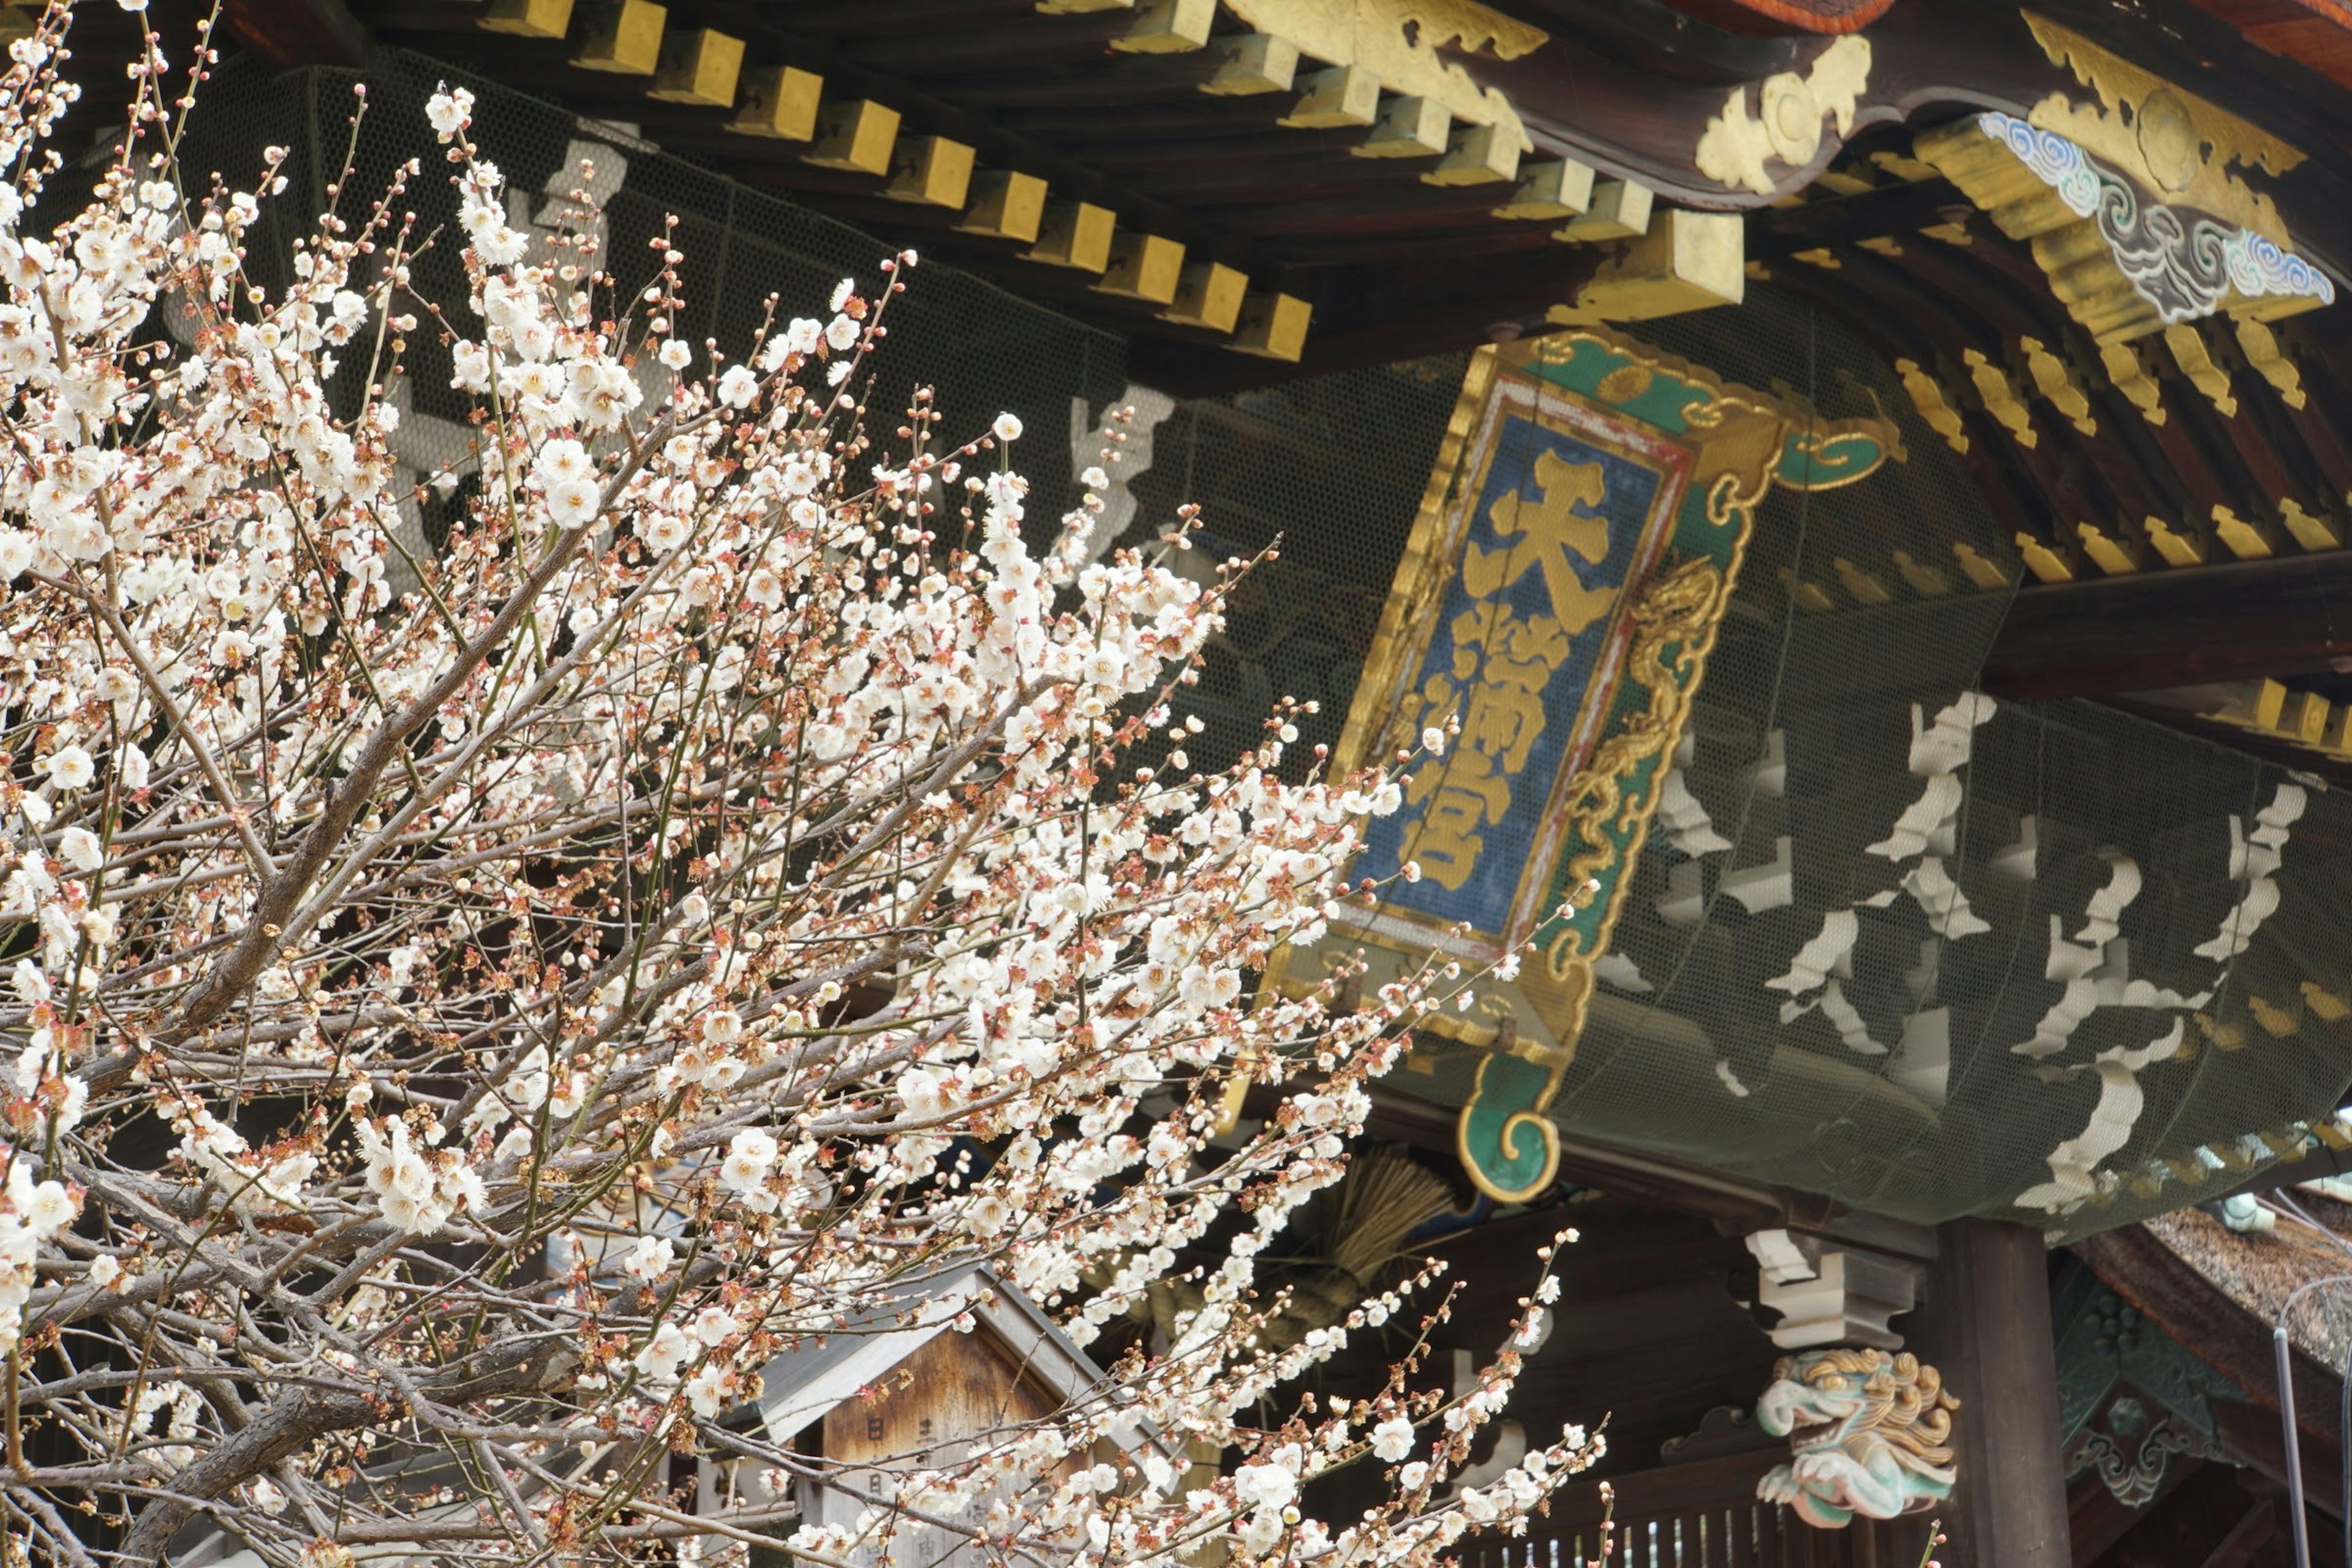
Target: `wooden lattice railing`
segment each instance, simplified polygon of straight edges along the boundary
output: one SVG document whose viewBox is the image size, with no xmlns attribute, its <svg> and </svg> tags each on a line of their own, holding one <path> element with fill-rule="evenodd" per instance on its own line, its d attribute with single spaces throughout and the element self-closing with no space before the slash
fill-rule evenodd
<svg viewBox="0 0 2352 1568">
<path fill-rule="evenodd" d="M 1914 1568 L 1924 1546 L 1928 1521 L 1916 1519 L 1825 1531 L 1804 1525 L 1785 1509 L 1756 1500 L 1756 1481 L 1784 1452 L 1767 1449 L 1614 1477 L 1608 1568 Z M 1526 1539 L 1465 1542 L 1464 1568 L 1579 1568 L 1601 1560 L 1603 1509 L 1596 1482 L 1579 1482 L 1570 1488 Z"/>
</svg>

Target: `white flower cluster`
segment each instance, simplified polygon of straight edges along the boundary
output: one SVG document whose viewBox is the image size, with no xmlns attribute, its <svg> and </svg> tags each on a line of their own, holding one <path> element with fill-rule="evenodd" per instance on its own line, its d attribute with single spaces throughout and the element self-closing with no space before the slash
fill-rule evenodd
<svg viewBox="0 0 2352 1568">
<path fill-rule="evenodd" d="M 478 1214 L 488 1206 L 488 1194 L 478 1171 L 455 1150 L 419 1147 L 406 1119 L 390 1118 L 380 1124 L 363 1117 L 354 1121 L 353 1128 L 364 1163 L 366 1186 L 375 1195 L 384 1219 L 400 1230 L 421 1237 L 440 1233 L 459 1208 Z M 438 1123 L 428 1123 L 425 1138 L 428 1144 L 440 1139 Z"/>
<path fill-rule="evenodd" d="M 211 1178 L 232 1206 L 244 1210 L 299 1209 L 304 1205 L 303 1186 L 319 1167 L 318 1156 L 301 1142 L 266 1159 L 232 1128 L 221 1122 L 201 1102 L 174 1102 L 170 1107 L 170 1120 L 181 1135 L 180 1152 L 191 1169 Z"/>
<path fill-rule="evenodd" d="M 0 1193 L 0 1352 L 17 1344 L 25 1308 L 34 1288 L 41 1245 L 72 1224 L 79 1211 L 79 1195 L 56 1179 L 35 1181 L 29 1157 L 20 1152 L 12 1159 L 4 1194 Z"/>
</svg>

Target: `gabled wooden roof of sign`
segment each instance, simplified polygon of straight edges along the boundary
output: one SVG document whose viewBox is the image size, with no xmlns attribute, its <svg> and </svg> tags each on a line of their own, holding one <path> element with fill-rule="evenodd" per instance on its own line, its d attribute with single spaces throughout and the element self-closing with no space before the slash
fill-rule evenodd
<svg viewBox="0 0 2352 1568">
<path fill-rule="evenodd" d="M 1056 1401 L 1081 1397 L 1098 1384 L 1104 1373 L 1026 1294 L 982 1264 L 971 1263 L 938 1272 L 911 1275 L 867 1310 L 828 1334 L 807 1336 L 761 1368 L 762 1390 L 755 1402 L 761 1419 L 776 1439 L 783 1442 L 864 1389 L 880 1384 L 887 1373 L 940 1335 L 953 1332 L 968 1314 L 973 1332 L 986 1332 L 1028 1379 Z M 1174 1453 L 1149 1423 L 1138 1421 L 1118 1434 L 1118 1442 L 1130 1449 L 1150 1444 Z"/>
</svg>

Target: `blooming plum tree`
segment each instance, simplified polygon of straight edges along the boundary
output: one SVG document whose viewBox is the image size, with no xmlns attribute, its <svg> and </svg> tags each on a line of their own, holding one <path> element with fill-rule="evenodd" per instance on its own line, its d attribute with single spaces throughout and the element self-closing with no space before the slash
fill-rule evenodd
<svg viewBox="0 0 2352 1568">
<path fill-rule="evenodd" d="M 1507 1346 L 1467 1394 L 1412 1387 L 1411 1360 L 1352 1404 L 1296 1389 L 1356 1329 L 1412 1310 L 1412 1281 L 1302 1337 L 1272 1337 L 1257 1257 L 1307 1197 L 1331 1183 L 1415 1019 L 1474 978 L 1431 969 L 1360 1004 L 1250 994 L 1276 952 L 1324 931 L 1361 822 L 1397 805 L 1395 778 L 1286 774 L 1286 713 L 1231 768 L 1192 771 L 1173 715 L 1240 565 L 1186 575 L 1160 555 L 1088 551 L 1095 497 L 1048 530 L 1026 520 L 1014 419 L 959 440 L 924 396 L 886 419 L 860 390 L 912 254 L 739 346 L 681 338 L 677 252 L 665 238 L 653 287 L 620 299 L 589 246 L 519 234 L 459 90 L 429 106 L 460 193 L 466 296 L 422 298 L 403 177 L 368 204 L 340 186 L 274 289 L 260 282 L 258 218 L 284 191 L 193 187 L 173 158 L 194 86 L 174 98 L 152 37 L 128 127 L 84 205 L 37 236 L 32 208 L 66 200 L 47 133 L 68 100 L 65 4 L 12 47 L 0 100 L 0 931 L 15 998 L 1 1009 L 0 1347 L 8 1363 L 0 1502 L 11 1553 L 50 1563 L 151 1565 L 215 1532 L 268 1563 L 661 1561 L 771 1549 L 839 1565 L 914 1519 L 1000 1563 L 1432 1562 L 1470 1527 L 1515 1528 L 1598 1447 L 1573 1429 L 1487 1487 L 1448 1486 L 1518 1373 Z M 854 1482 L 739 1412 L 782 1351 L 892 1310 L 976 1260 L 1049 1309 L 1085 1344 L 1177 1274 L 1198 1303 L 1048 1415 Z M 478 489 L 443 542 L 416 551 L 388 447 L 411 345 L 439 333 L 476 408 Z M 1383 1503 L 1346 1521 L 1301 1515 L 1302 1485 L 1348 1464 L 1388 1466 Z M 1246 1071 L 1282 1079 L 1280 1111 L 1249 1137 L 1214 1141 L 1221 1095 Z M 700 1454 L 765 1478 L 699 1510 L 666 1459 Z M 791 1482 L 866 1487 L 852 1524 L 795 1518 Z M 1120 1466 L 1089 1460 L 1104 1436 L 1147 1423 L 1168 1440 Z M 1530 1260 L 1523 1343 L 1552 1292 L 1549 1252 Z M 1230 1454 L 1215 1479 L 1167 1461 L 1188 1444 Z"/>
</svg>

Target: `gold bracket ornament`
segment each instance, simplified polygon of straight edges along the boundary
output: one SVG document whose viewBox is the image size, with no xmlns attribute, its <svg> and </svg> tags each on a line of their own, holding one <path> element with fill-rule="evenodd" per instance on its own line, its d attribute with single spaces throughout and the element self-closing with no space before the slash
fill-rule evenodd
<svg viewBox="0 0 2352 1568">
<path fill-rule="evenodd" d="M 2038 445 L 2038 435 L 2032 426 L 2031 413 L 2000 367 L 1989 360 L 1980 351 L 1972 348 L 1964 351 L 1964 363 L 1987 411 L 2021 446 L 2030 449 Z"/>
<path fill-rule="evenodd" d="M 1891 552 L 1891 559 L 1912 592 L 1923 597 L 1942 597 L 1953 593 L 1954 586 L 1950 577 L 1941 570 L 1914 558 L 1904 550 Z"/>
<path fill-rule="evenodd" d="M 2209 722 L 2252 731 L 2268 738 L 2339 763 L 2352 758 L 2352 707 L 2339 708 L 2317 693 L 2291 690 L 2276 680 L 2262 679 L 2232 683 L 2219 689 L 2226 697 L 2221 708 L 2198 715 Z"/>
<path fill-rule="evenodd" d="M 2011 575 L 1999 564 L 1982 554 L 1966 542 L 1953 542 L 1953 552 L 1964 574 L 1977 589 L 1987 591 L 2006 589 L 2012 583 Z"/>
<path fill-rule="evenodd" d="M 2225 310 L 2241 319 L 2275 319 L 2332 302 L 2335 286 L 2326 274 L 2294 253 L 2273 203 L 2230 170 L 2233 163 L 2278 174 L 2301 163 L 2302 153 L 2207 101 L 2029 12 L 2025 18 L 2053 63 L 2069 66 L 2097 101 L 2078 103 L 2064 90 L 2044 96 L 2023 118 L 1991 110 L 1924 132 L 1914 144 L 1917 156 L 1948 177 L 2009 237 L 2028 242 L 2055 296 L 2104 348 Z"/>
<path fill-rule="evenodd" d="M 2020 339 L 2020 346 L 2026 357 L 2027 371 L 2042 395 L 2085 437 L 2096 437 L 2098 428 L 2086 395 L 2075 383 L 2067 362 L 2036 338 L 2026 336 Z"/>
<path fill-rule="evenodd" d="M 2126 541 L 2109 535 L 2091 522 L 2079 523 L 2077 531 L 2085 552 L 2105 575 L 2134 574 L 2139 568 Z"/>
<path fill-rule="evenodd" d="M 2074 581 L 2074 569 L 2063 553 L 2028 532 L 2019 531 L 2014 541 L 2026 565 L 2039 582 L 2049 583 Z"/>
<path fill-rule="evenodd" d="M 1742 216 L 1674 209 L 1657 215 L 1647 223 L 1647 231 L 1604 262 L 1580 288 L 1572 303 L 1553 306 L 1547 313 L 1548 322 L 1558 325 L 1647 320 L 1742 301 L 1745 293 L 1744 221 Z"/>
<path fill-rule="evenodd" d="M 2282 521 L 2299 546 L 2307 551 L 2315 552 L 2337 549 L 2344 543 L 2341 531 L 2334 519 L 2326 515 L 2315 515 L 2305 510 L 2294 498 L 2284 498 L 2277 503 Z"/>
<path fill-rule="evenodd" d="M 2233 417 L 2238 408 L 2227 370 L 2213 359 L 2210 349 L 2195 326 L 2184 322 L 2167 328 L 2162 338 L 2184 377 L 2210 401 L 2223 417 Z"/>
<path fill-rule="evenodd" d="M 2091 42 L 2077 33 L 2029 11 L 2024 19 L 2053 64 L 2067 67 L 2097 100 L 2080 104 L 2063 92 L 2052 92 L 2034 105 L 2026 119 L 2040 129 L 2057 133 L 2168 199 L 2263 234 L 2284 247 L 2287 235 L 2272 201 L 2231 172 L 2231 165 L 2258 169 L 2275 177 L 2304 163 L 2303 152 L 2200 97 Z"/>
<path fill-rule="evenodd" d="M 2161 387 L 2140 359 L 2137 351 L 2129 343 L 2115 342 L 2101 345 L 2101 361 L 2110 384 L 2137 408 L 2147 424 L 2160 427 L 2167 421 L 2168 412 L 2162 405 Z"/>
<path fill-rule="evenodd" d="M 1883 580 L 1844 557 L 1839 556 L 1832 559 L 1832 569 L 1847 594 L 1860 605 L 1873 606 L 1892 603 L 1895 595 Z"/>
<path fill-rule="evenodd" d="M 2251 367 L 2269 382 L 2282 401 L 2293 408 L 2303 409 L 2307 400 L 2297 366 L 2283 349 L 2271 327 L 2260 321 L 2245 317 L 2235 323 L 2236 339 Z"/>
<path fill-rule="evenodd" d="M 2203 542 L 2193 534 L 2174 530 L 2164 519 L 2151 515 L 2143 519 L 2143 527 L 2150 541 L 2170 566 L 2177 567 L 2204 564 L 2208 553 Z"/>
<path fill-rule="evenodd" d="M 1727 187 L 1744 188 L 1762 197 L 1776 195 L 1779 187 L 1767 164 L 1775 158 L 1791 172 L 1806 169 L 1819 152 L 1825 120 L 1834 120 L 1840 137 L 1851 135 L 1858 96 L 1865 89 L 1872 61 L 1869 40 L 1856 33 L 1840 37 L 1816 57 L 1806 75 L 1780 72 L 1754 86 L 1733 87 L 1721 111 L 1706 126 L 1693 157 L 1698 172 Z M 1752 91 L 1757 108 L 1752 116 L 1748 108 Z"/>
<path fill-rule="evenodd" d="M 1956 454 L 1964 456 L 1971 449 L 1962 414 L 1951 403 L 1941 384 L 1916 362 L 1898 357 L 1894 365 L 1918 415 Z"/>
<path fill-rule="evenodd" d="M 2274 1038 L 2289 1037 L 2299 1032 L 2301 1021 L 2298 1016 L 2256 994 L 2249 999 L 2249 1011 L 2264 1031 Z"/>
<path fill-rule="evenodd" d="M 2241 518 L 2227 505 L 2216 503 L 2211 510 L 2215 534 L 2239 560 L 2266 558 L 2274 554 L 2271 542 L 2255 523 Z"/>
<path fill-rule="evenodd" d="M 1380 92 L 1427 102 L 1454 120 L 1496 129 L 1504 146 L 1519 154 L 1535 149 L 1517 108 L 1499 89 L 1481 86 L 1463 66 L 1444 57 L 1447 47 L 1463 53 L 1490 52 L 1500 60 L 1518 59 L 1549 41 L 1548 32 L 1469 0 L 1223 0 L 1223 8 L 1250 27 L 1281 40 L 1294 52 L 1338 71 L 1360 73 Z M 1477 161 L 1508 177 L 1492 141 L 1482 141 L 1475 150 Z"/>
</svg>

